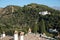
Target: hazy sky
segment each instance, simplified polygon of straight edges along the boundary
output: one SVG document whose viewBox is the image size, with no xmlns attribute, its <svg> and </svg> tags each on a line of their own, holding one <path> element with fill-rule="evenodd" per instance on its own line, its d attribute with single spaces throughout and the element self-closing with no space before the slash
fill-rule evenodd
<svg viewBox="0 0 60 40">
<path fill-rule="evenodd" d="M 52 6 L 50 7 L 55 6 L 60 7 L 60 0 L 0 0 L 0 7 L 4 7 L 8 5 L 15 5 L 22 6 L 32 3 L 43 4 L 43 5 Z"/>
</svg>

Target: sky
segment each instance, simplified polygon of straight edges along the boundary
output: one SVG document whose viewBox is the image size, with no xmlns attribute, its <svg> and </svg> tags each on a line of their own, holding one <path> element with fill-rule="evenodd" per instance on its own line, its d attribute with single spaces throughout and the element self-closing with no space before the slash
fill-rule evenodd
<svg viewBox="0 0 60 40">
<path fill-rule="evenodd" d="M 0 0 L 0 7 L 5 7 L 9 5 L 13 5 L 22 6 L 32 3 L 34 3 L 46 5 L 51 7 L 55 6 L 60 7 L 60 0 Z"/>
</svg>

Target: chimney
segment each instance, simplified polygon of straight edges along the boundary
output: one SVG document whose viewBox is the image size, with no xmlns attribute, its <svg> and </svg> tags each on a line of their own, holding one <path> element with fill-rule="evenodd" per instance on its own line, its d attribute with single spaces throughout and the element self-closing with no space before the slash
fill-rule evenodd
<svg viewBox="0 0 60 40">
<path fill-rule="evenodd" d="M 20 40 L 24 40 L 24 32 L 21 32 L 20 35 Z"/>
<path fill-rule="evenodd" d="M 31 28 L 29 28 L 28 33 L 31 33 Z"/>
<path fill-rule="evenodd" d="M 3 30 L 2 38 L 4 38 L 6 36 L 4 31 Z"/>
<path fill-rule="evenodd" d="M 18 33 L 19 32 L 15 31 L 14 36 L 14 40 L 18 40 Z"/>
</svg>

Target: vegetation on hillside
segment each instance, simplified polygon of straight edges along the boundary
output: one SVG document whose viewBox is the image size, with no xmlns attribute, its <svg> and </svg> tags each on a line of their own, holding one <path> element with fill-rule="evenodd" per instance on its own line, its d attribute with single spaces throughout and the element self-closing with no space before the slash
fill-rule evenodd
<svg viewBox="0 0 60 40">
<path fill-rule="evenodd" d="M 13 32 L 15 30 L 21 31 L 22 30 L 26 32 L 27 32 L 27 30 L 29 27 L 32 28 L 32 32 L 36 32 L 34 33 L 39 32 L 39 33 L 44 32 L 48 32 L 48 31 L 50 28 L 55 29 L 56 28 L 60 33 L 60 24 L 59 26 L 60 22 L 60 11 L 56 10 L 44 5 L 32 3 L 27 5 L 26 5 L 22 7 L 16 6 L 11 5 L 11 6 L 6 6 L 8 7 L 3 8 L 2 12 L 0 12 L 0 34 L 2 31 L 9 32 Z M 44 15 L 42 15 L 38 13 L 43 11 L 47 11 L 51 13 L 49 16 L 48 14 L 43 16 Z M 14 10 L 12 13 L 12 8 L 13 6 L 13 10 Z"/>
</svg>

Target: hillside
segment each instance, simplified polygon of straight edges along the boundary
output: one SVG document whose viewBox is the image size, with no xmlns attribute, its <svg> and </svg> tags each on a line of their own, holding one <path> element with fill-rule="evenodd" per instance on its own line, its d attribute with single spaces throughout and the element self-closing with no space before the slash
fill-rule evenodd
<svg viewBox="0 0 60 40">
<path fill-rule="evenodd" d="M 35 3 L 32 3 L 24 6 L 25 6 L 21 7 L 20 6 L 11 5 L 7 6 L 7 7 L 3 8 L 3 10 L 2 9 L 0 9 L 0 33 L 1 31 L 17 30 L 19 31 L 25 28 L 25 30 L 24 31 L 28 30 L 26 28 L 31 27 L 33 30 L 32 30 L 33 32 L 37 32 L 38 31 L 38 32 L 41 32 L 40 30 L 41 30 L 41 27 L 43 23 L 42 23 L 42 18 L 45 23 L 44 26 L 46 26 L 46 32 L 49 28 L 52 28 L 53 29 L 56 28 L 60 32 L 60 25 L 59 24 L 60 24 L 60 11 L 53 9 L 49 7 L 44 5 L 41 5 L 41 4 L 35 4 Z M 39 15 L 39 12 L 41 12 L 41 11 L 47 11 L 51 13 L 50 15 L 45 15 L 44 17 L 43 15 Z M 12 10 L 12 9 L 14 9 Z M 12 7 L 13 7 L 13 8 Z"/>
</svg>

